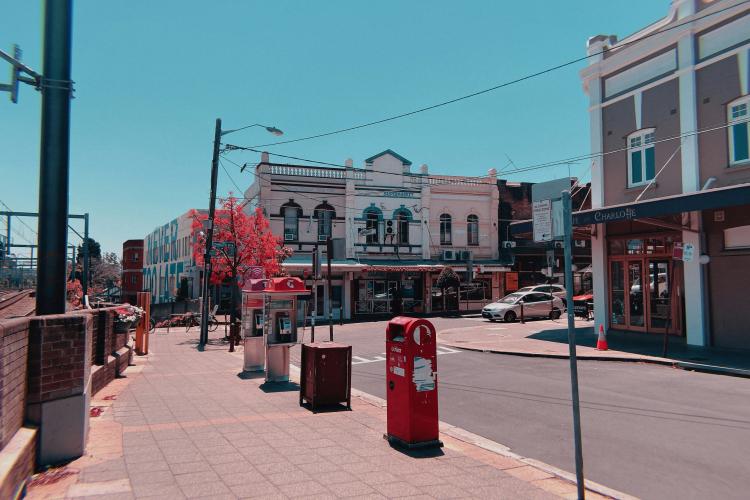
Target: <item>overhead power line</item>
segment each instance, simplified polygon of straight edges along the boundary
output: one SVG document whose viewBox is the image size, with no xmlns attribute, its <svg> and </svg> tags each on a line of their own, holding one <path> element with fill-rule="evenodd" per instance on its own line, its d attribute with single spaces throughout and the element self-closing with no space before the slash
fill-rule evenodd
<svg viewBox="0 0 750 500">
<path fill-rule="evenodd" d="M 612 49 L 604 49 L 597 52 L 576 58 L 563 63 L 481 90 L 417 109 L 388 117 L 331 131 L 294 139 L 258 145 L 253 147 L 267 147 L 304 141 L 320 138 L 356 130 L 396 120 L 439 108 L 485 94 L 526 81 L 579 63 L 603 54 Z M 686 21 L 667 27 L 633 40 L 625 42 L 620 42 L 620 46 L 627 46 L 687 25 L 699 20 L 722 13 L 748 3 L 750 0 L 745 1 L 711 12 L 698 16 Z"/>
</svg>

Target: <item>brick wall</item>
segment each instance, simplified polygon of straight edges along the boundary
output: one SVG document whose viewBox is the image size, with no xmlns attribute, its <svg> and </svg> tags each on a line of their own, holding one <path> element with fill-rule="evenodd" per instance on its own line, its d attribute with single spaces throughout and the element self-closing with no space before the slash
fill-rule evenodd
<svg viewBox="0 0 750 500">
<path fill-rule="evenodd" d="M 93 329 L 93 317 L 88 314 L 67 314 L 31 318 L 29 333 L 28 398 L 27 404 L 40 403 L 83 393 L 89 377 L 91 365 L 91 333 Z"/>
<path fill-rule="evenodd" d="M 20 318 L 9 320 L 0 320 L 0 450 L 10 441 L 16 432 L 23 424 L 25 409 L 28 346 L 29 320 L 25 318 Z"/>
</svg>

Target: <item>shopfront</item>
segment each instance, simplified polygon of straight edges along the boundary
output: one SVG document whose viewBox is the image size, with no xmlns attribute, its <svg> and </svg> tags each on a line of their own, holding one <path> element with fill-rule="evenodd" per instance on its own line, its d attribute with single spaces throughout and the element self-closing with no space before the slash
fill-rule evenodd
<svg viewBox="0 0 750 500">
<path fill-rule="evenodd" d="M 370 271 L 360 273 L 359 277 L 354 279 L 353 287 L 354 293 L 354 311 L 356 316 L 389 315 L 405 313 L 420 313 L 425 312 L 424 297 L 424 273 L 412 271 L 393 272 L 389 271 Z"/>
<path fill-rule="evenodd" d="M 612 236 L 607 238 L 609 282 L 610 328 L 663 334 L 665 330 L 672 334 L 683 335 L 682 320 L 681 287 L 682 277 L 681 270 L 673 258 L 674 243 L 681 243 L 681 234 L 677 232 L 665 232 L 657 234 L 630 234 L 626 236 Z"/>
</svg>

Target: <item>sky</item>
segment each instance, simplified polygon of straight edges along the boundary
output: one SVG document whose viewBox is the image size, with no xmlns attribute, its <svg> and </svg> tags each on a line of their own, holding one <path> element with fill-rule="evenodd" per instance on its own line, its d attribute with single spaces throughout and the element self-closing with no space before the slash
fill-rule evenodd
<svg viewBox="0 0 750 500">
<path fill-rule="evenodd" d="M 90 213 L 91 236 L 102 244 L 102 250 L 121 253 L 123 241 L 144 236 L 192 208 L 206 208 L 208 203 L 215 118 L 222 118 L 224 130 L 259 123 L 283 129 L 284 136 L 277 138 L 258 126 L 224 137 L 227 143 L 252 146 L 339 129 L 406 112 L 480 90 L 584 56 L 587 38 L 596 34 L 616 34 L 621 38 L 667 15 L 669 0 L 599 0 L 516 2 L 503 1 L 381 0 L 374 2 L 343 0 L 211 0 L 132 0 L 128 1 L 78 0 L 74 2 L 72 72 L 76 90 L 71 113 L 70 213 Z M 444 107 L 380 125 L 318 139 L 263 148 L 271 152 L 340 164 L 352 157 L 355 166 L 363 166 L 364 159 L 389 148 L 437 175 L 485 175 L 490 168 L 509 170 L 590 153 L 587 101 L 578 74 L 585 61 L 570 67 Z M 41 95 L 23 84 L 17 105 L 0 94 L 0 201 L 15 211 L 38 211 L 39 142 Z M 42 1 L 2 1 L 0 21 L 0 47 L 8 53 L 15 42 L 23 49 L 23 62 L 42 72 Z M 231 178 L 220 168 L 218 196 L 245 189 L 253 182 L 252 174 L 224 161 Z M 568 175 L 568 166 L 500 176 L 512 181 L 541 181 Z M 25 219 L 30 228 L 14 221 L 14 241 L 35 240 L 36 220 Z M 238 164 L 259 162 L 259 153 L 233 151 L 228 157 Z M 588 161 L 570 165 L 570 174 L 589 180 Z M 0 61 L 0 83 L 7 83 L 10 66 Z"/>
</svg>

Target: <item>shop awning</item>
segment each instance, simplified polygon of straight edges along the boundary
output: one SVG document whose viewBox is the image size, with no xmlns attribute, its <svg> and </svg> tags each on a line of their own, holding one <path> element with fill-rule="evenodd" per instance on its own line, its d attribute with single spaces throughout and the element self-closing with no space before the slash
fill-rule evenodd
<svg viewBox="0 0 750 500">
<path fill-rule="evenodd" d="M 573 215 L 573 226 L 582 226 L 601 223 L 657 217 L 695 211 L 726 208 L 739 205 L 750 204 L 750 183 L 740 184 L 691 193 L 674 195 L 576 212 Z M 532 220 L 526 220 L 510 223 L 510 232 L 513 236 L 532 233 Z"/>
</svg>

